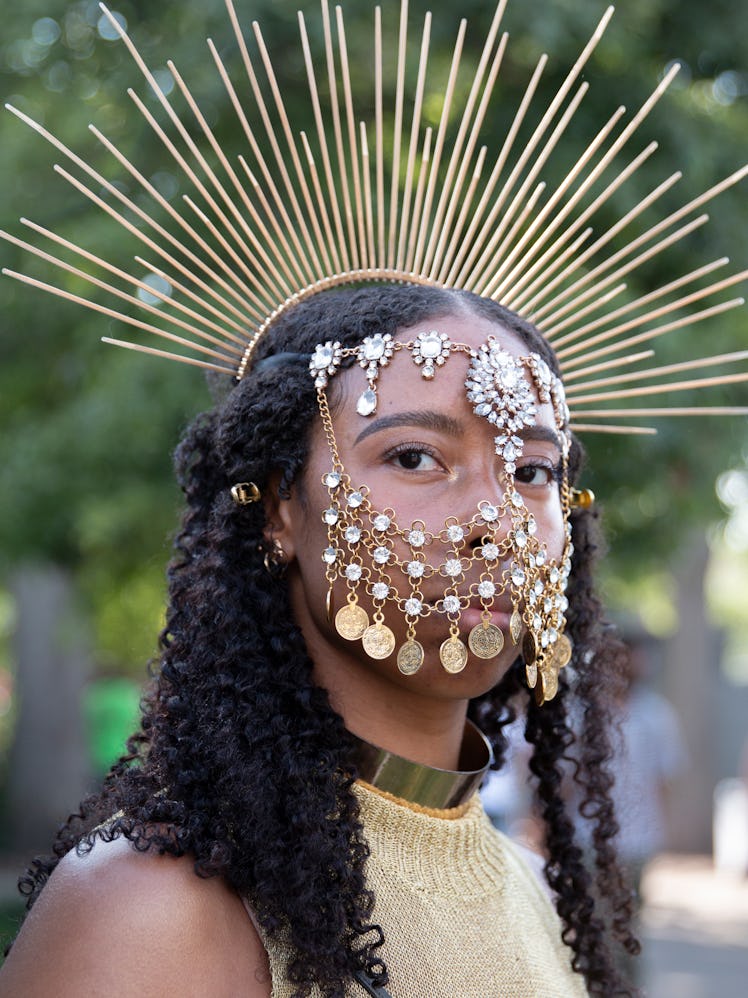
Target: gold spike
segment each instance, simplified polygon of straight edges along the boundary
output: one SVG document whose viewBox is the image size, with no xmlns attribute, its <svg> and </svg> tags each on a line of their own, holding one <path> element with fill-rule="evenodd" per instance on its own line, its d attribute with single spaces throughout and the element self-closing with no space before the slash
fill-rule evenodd
<svg viewBox="0 0 748 998">
<path fill-rule="evenodd" d="M 233 371 L 237 370 L 235 359 L 212 349 L 185 339 L 162 328 L 151 325 L 126 314 L 99 304 L 92 300 L 81 297 L 65 290 L 3 267 L 3 274 L 26 284 L 54 295 L 58 297 L 84 306 L 109 317 L 116 319 L 134 327 L 181 344 L 189 348 L 213 357 L 223 360 L 228 364 L 234 364 Z"/>
<path fill-rule="evenodd" d="M 501 209 L 508 193 L 505 185 L 491 208 L 488 216 L 484 218 L 486 209 L 505 166 L 538 85 L 548 59 L 544 53 L 540 58 L 528 84 L 493 168 L 465 238 L 462 250 L 455 259 L 445 282 L 448 286 L 463 287 L 466 279 L 486 237 Z"/>
<path fill-rule="evenodd" d="M 408 0 L 402 0 L 401 4 L 396 82 L 395 111 L 393 133 L 391 174 L 390 183 L 389 229 L 386 265 L 389 269 L 396 267 L 396 240 L 399 217 L 398 211 L 401 150 L 405 75 L 407 44 Z"/>
<path fill-rule="evenodd" d="M 308 260 L 280 193 L 261 150 L 221 58 L 211 39 L 208 39 L 208 45 L 234 111 L 260 168 L 264 180 L 272 197 L 274 209 L 265 206 L 270 202 L 261 191 L 260 185 L 247 166 L 243 156 L 239 156 L 239 160 L 248 176 L 256 194 L 262 198 L 263 207 L 273 227 L 277 237 L 283 245 L 291 265 L 296 271 L 302 283 L 313 281 L 314 277 Z M 286 239 L 287 232 L 296 250 L 295 254 L 290 251 Z M 276 211 L 282 220 L 285 228 L 281 228 L 276 218 Z M 239 43 L 243 52 L 243 37 Z"/>
<path fill-rule="evenodd" d="M 570 424 L 570 429 L 574 432 L 589 432 L 620 435 L 656 435 L 657 431 L 655 428 L 635 426 L 624 426 L 586 423 L 577 423 L 573 421 Z"/>
<path fill-rule="evenodd" d="M 224 303 L 225 301 L 207 284 L 122 215 L 117 212 L 101 198 L 56 163 L 54 169 L 82 194 L 107 213 L 132 234 L 137 237 L 205 291 Z M 218 283 L 227 294 L 231 295 L 244 309 L 244 313 L 226 301 L 226 305 L 239 317 L 252 323 L 261 314 L 251 302 L 241 296 L 238 291 L 201 261 L 202 267 L 210 277 Z M 191 260 L 194 256 L 197 263 L 199 259 L 158 224 L 154 222 L 153 227 L 173 244 Z M 143 219 L 148 221 L 148 216 L 133 202 L 121 194 L 120 199 Z M 114 191 L 118 188 L 107 184 L 107 190 L 111 186 Z"/>
<path fill-rule="evenodd" d="M 654 291 L 640 297 L 582 326 L 576 327 L 564 336 L 556 338 L 555 334 L 570 324 L 571 320 L 550 328 L 546 333 L 547 338 L 552 342 L 556 350 L 560 347 L 579 338 L 609 322 L 656 300 L 703 277 L 717 269 L 724 266 L 729 262 L 728 258 L 724 257 L 699 268 L 658 288 Z M 579 319 L 582 313 L 577 313 L 574 319 Z"/>
<path fill-rule="evenodd" d="M 416 247 L 416 254 L 411 269 L 418 271 L 429 269 L 422 265 L 431 219 L 431 210 L 438 178 L 438 173 L 446 136 L 452 102 L 454 95 L 467 25 L 466 19 L 461 19 L 459 27 L 442 104 L 442 110 L 429 168 L 429 174 Z"/>
<path fill-rule="evenodd" d="M 344 150 L 333 45 L 332 39 L 328 0 L 322 0 L 321 5 L 331 111 L 337 153 L 338 171 L 343 197 L 343 207 L 348 235 L 347 244 L 344 235 L 339 236 L 341 253 L 345 269 L 358 269 L 359 261 L 355 235 L 354 217 L 351 202 L 347 164 Z M 337 201 L 335 197 L 333 206 L 337 212 Z M 351 255 L 350 262 L 348 258 L 349 247 Z"/>
<path fill-rule="evenodd" d="M 137 352 L 170 360 L 230 375 L 235 377 L 236 373 L 235 368 L 216 364 L 146 346 L 109 337 L 102 337 L 101 342 L 120 347 Z"/>
<path fill-rule="evenodd" d="M 21 218 L 21 223 L 43 236 L 51 240 L 137 287 L 186 315 L 191 317 L 219 334 L 223 339 L 230 340 L 243 347 L 246 337 L 240 336 L 215 323 L 181 303 L 172 295 L 167 294 L 102 259 L 61 236 L 26 218 Z M 41 251 L 29 244 L 23 244 L 28 251 L 36 255 L 41 255 Z M 3 238 L 21 245 L 20 240 L 7 233 L 3 233 Z M 220 316 L 223 315 L 217 310 L 213 310 L 212 306 L 195 296 L 201 305 L 210 309 Z M 162 271 L 157 274 L 170 284 L 172 283 Z M 237 330 L 242 331 L 241 325 L 228 322 Z M 145 268 L 158 272 L 144 263 Z M 83 273 L 84 278 L 89 279 L 89 274 Z"/>
<path fill-rule="evenodd" d="M 416 160 L 419 143 L 420 124 L 428 61 L 431 23 L 431 12 L 425 15 L 420 52 L 418 74 L 413 109 L 408 157 L 400 222 L 400 235 L 398 246 L 396 269 L 412 270 L 408 263 L 410 248 L 408 233 L 412 232 L 410 211 L 413 180 L 416 174 Z M 421 162 L 421 174 L 425 168 Z"/>
<path fill-rule="evenodd" d="M 630 320 L 589 338 L 584 343 L 556 350 L 556 354 L 560 361 L 583 350 L 587 354 L 588 348 L 602 342 L 606 342 L 626 331 L 636 328 L 649 322 L 732 286 L 748 278 L 748 269 L 717 282 L 674 301 L 670 302 L 643 315 Z"/>
<path fill-rule="evenodd" d="M 382 46 L 381 8 L 378 4 L 375 9 L 374 54 L 375 113 L 375 152 L 377 207 L 377 251 L 375 267 L 382 268 L 386 266 L 384 246 L 385 240 L 385 216 L 383 158 L 384 154 L 383 143 Z"/>
<path fill-rule="evenodd" d="M 607 8 L 592 36 L 566 77 L 522 152 L 477 238 L 477 246 L 482 248 L 489 233 L 493 234 L 495 220 L 506 199 L 566 97 L 601 38 L 613 13 L 613 6 Z M 459 286 L 475 290 L 477 283 L 477 274 L 486 264 L 487 254 L 484 250 L 477 263 L 467 277 L 458 279 Z M 542 72 L 541 65 L 542 59 L 537 68 Z"/>
<path fill-rule="evenodd" d="M 361 267 L 365 269 L 369 266 L 366 242 L 365 216 L 359 167 L 358 142 L 356 127 L 346 41 L 342 9 L 337 5 L 336 15 L 341 63 L 341 73 L 343 82 L 349 147 L 351 158 L 358 226 L 359 251 L 361 262 Z"/>
<path fill-rule="evenodd" d="M 615 234 L 616 225 L 577 258 L 573 259 L 573 266 L 568 268 L 557 277 L 555 282 L 547 280 L 557 269 L 557 260 L 549 265 L 546 260 L 553 259 L 556 247 L 563 245 L 578 229 L 594 215 L 599 208 L 619 187 L 623 185 L 657 149 L 657 143 L 652 142 L 620 172 L 616 176 L 590 206 L 565 229 L 562 234 L 546 252 L 508 292 L 511 300 L 515 300 L 513 296 L 524 289 L 515 301 L 523 306 L 530 297 L 528 308 L 535 310 L 543 295 L 536 294 L 530 299 L 531 292 L 540 284 L 544 292 L 548 286 L 566 279 L 568 275 L 579 269 L 581 263 L 593 255 L 601 245 Z M 525 287 L 529 278 L 539 271 L 543 274 L 542 278 L 533 283 L 529 288 Z M 634 213 L 644 209 L 638 206 L 629 213 L 632 218 Z"/>
<path fill-rule="evenodd" d="M 574 399 L 575 404 L 585 404 L 613 399 L 624 399 L 664 393 L 684 391 L 699 388 L 720 386 L 730 384 L 743 383 L 748 381 L 748 372 L 707 378 L 695 379 L 679 382 L 661 382 L 655 385 L 639 386 L 605 392 L 600 392 L 579 396 Z"/>
<path fill-rule="evenodd" d="M 691 407 L 634 408 L 590 410 L 577 412 L 576 417 L 613 418 L 638 418 L 700 416 L 704 415 L 725 416 L 748 415 L 748 407 L 734 406 L 693 406 Z"/>
<path fill-rule="evenodd" d="M 450 205 L 455 207 L 461 188 L 460 176 L 462 178 L 468 165 L 466 161 L 458 173 L 457 166 L 471 122 L 485 72 L 506 5 L 507 0 L 500 0 L 495 12 L 471 86 L 451 153 L 441 192 L 431 228 L 431 233 L 423 263 L 423 270 L 434 276 L 432 266 L 439 247 L 448 231 L 448 224 L 444 224 L 445 215 Z M 478 130 L 487 106 L 498 66 L 496 64 L 489 77 L 484 97 L 479 105 L 477 119 L 473 124 L 466 151 L 466 159 L 470 156 L 477 140 Z M 503 51 L 505 42 L 499 46 L 499 58 Z"/>
<path fill-rule="evenodd" d="M 571 382 L 576 378 L 601 371 L 628 365 L 653 357 L 655 353 L 653 349 L 649 349 L 620 358 L 616 358 L 606 361 L 575 371 L 571 371 L 566 374 L 564 379 L 567 393 L 569 392 L 570 388 L 569 382 Z"/>
<path fill-rule="evenodd" d="M 573 368 L 590 360 L 616 353 L 643 342 L 648 341 L 685 326 L 693 324 L 743 305 L 745 299 L 737 298 L 711 306 L 699 312 L 689 314 L 673 321 L 600 348 L 586 352 L 571 359 L 559 363 L 563 372 L 569 367 Z"/>
<path fill-rule="evenodd" d="M 703 357 L 687 361 L 670 364 L 662 366 L 580 383 L 566 387 L 566 396 L 595 387 L 602 387 L 674 373 L 724 364 L 736 363 L 748 359 L 748 350 L 744 350 L 720 355 Z M 649 355 L 653 355 L 653 351 L 648 351 Z"/>
<path fill-rule="evenodd" d="M 316 174 L 314 179 L 318 202 L 332 256 L 334 266 L 337 271 L 350 269 L 350 264 L 345 247 L 345 240 L 339 208 L 339 200 L 333 177 L 327 140 L 306 27 L 303 14 L 299 10 L 298 18 L 308 82 L 327 187 L 337 235 L 337 243 L 333 235 Z M 308 162 L 313 163 L 313 159 L 305 136 L 305 150 Z"/>
<path fill-rule="evenodd" d="M 577 110 L 579 105 L 589 89 L 589 84 L 585 81 L 578 89 L 572 100 L 546 142 L 508 208 L 502 215 L 501 222 L 492 236 L 483 255 L 487 260 L 486 267 L 480 277 L 475 280 L 474 285 L 480 289 L 480 293 L 490 296 L 496 293 L 496 286 L 503 271 L 501 267 L 494 274 L 490 274 L 497 263 L 498 255 L 494 248 L 501 238 L 508 224 L 514 216 L 526 193 L 553 151 Z M 507 239 L 511 246 L 514 229 Z"/>
</svg>

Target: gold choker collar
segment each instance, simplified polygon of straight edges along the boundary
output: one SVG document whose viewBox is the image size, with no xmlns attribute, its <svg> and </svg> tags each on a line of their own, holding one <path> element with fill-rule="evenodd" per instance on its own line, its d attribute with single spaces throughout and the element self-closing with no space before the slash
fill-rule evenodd
<svg viewBox="0 0 748 998">
<path fill-rule="evenodd" d="M 457 807 L 471 797 L 481 784 L 493 758 L 490 742 L 471 721 L 466 721 L 459 761 L 460 769 L 456 771 L 435 768 L 406 759 L 387 750 L 373 745 L 352 734 L 356 745 L 354 757 L 359 779 L 388 794 L 429 809 L 447 809 Z"/>
</svg>

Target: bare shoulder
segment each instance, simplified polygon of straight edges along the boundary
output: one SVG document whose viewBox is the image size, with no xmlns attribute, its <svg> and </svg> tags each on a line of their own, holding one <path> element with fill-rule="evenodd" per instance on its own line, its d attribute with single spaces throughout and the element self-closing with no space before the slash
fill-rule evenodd
<svg viewBox="0 0 748 998">
<path fill-rule="evenodd" d="M 265 950 L 240 898 L 219 878 L 202 879 L 194 873 L 192 860 L 136 852 L 127 841 L 120 839 L 110 843 L 98 842 L 88 856 L 67 855 L 57 867 L 27 919 L 0 974 L 0 998 L 23 995 L 27 998 L 78 998 L 82 993 L 95 998 L 116 994 L 144 998 L 203 998 L 270 998 L 270 978 Z"/>
</svg>

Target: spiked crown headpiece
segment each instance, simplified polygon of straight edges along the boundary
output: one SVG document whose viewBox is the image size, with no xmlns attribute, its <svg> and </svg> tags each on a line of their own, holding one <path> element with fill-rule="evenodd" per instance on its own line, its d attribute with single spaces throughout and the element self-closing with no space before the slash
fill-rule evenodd
<svg viewBox="0 0 748 998">
<path fill-rule="evenodd" d="M 614 11 L 609 8 L 528 137 L 522 132 L 548 58 L 543 54 L 531 76 L 506 136 L 482 142 L 482 129 L 509 41 L 499 30 L 507 0 L 498 3 L 477 67 L 465 84 L 461 63 L 467 27 L 460 22 L 437 126 L 425 125 L 423 114 L 429 67 L 431 16 L 427 13 L 421 33 L 414 92 L 408 94 L 408 2 L 401 1 L 392 105 L 386 109 L 381 8 L 375 8 L 373 42 L 373 122 L 358 120 L 343 13 L 321 0 L 324 50 L 315 58 L 303 14 L 298 14 L 302 55 L 308 82 L 309 109 L 303 120 L 312 135 L 291 121 L 259 25 L 251 24 L 257 53 L 253 56 L 231 0 L 225 0 L 247 79 L 232 81 L 217 47 L 209 40 L 209 50 L 247 143 L 247 152 L 230 161 L 177 67 L 167 65 L 195 120 L 184 122 L 116 17 L 100 6 L 138 65 L 166 116 L 165 126 L 134 91 L 128 93 L 190 188 L 180 211 L 98 128 L 90 127 L 139 189 L 133 198 L 19 109 L 8 107 L 72 161 L 86 180 L 56 165 L 59 174 L 148 248 L 148 260 L 137 255 L 138 273 L 127 272 L 36 223 L 22 220 L 31 230 L 105 272 L 104 278 L 6 232 L 2 237 L 104 291 L 113 304 L 90 300 L 26 275 L 6 270 L 12 277 L 88 307 L 175 345 L 182 353 L 106 338 L 112 343 L 243 377 L 257 343 L 274 320 L 292 304 L 331 287 L 373 281 L 403 282 L 469 290 L 496 300 L 531 320 L 558 353 L 574 430 L 653 432 L 621 421 L 650 415 L 691 413 L 692 408 L 618 408 L 640 397 L 747 380 L 746 350 L 646 368 L 653 340 L 742 304 L 742 299 L 720 296 L 748 276 L 746 271 L 703 283 L 728 260 L 713 261 L 621 305 L 626 278 L 705 223 L 704 205 L 748 174 L 746 166 L 622 244 L 630 224 L 674 186 L 681 174 L 670 175 L 609 228 L 600 229 L 601 208 L 656 150 L 654 141 L 632 156 L 631 141 L 678 71 L 674 66 L 629 121 L 619 106 L 554 190 L 547 190 L 543 172 L 589 89 L 580 78 Z M 169 218 L 164 226 L 142 206 L 148 200 Z M 748 409 L 701 406 L 699 413 L 740 413 Z M 733 374 L 706 375 L 713 365 L 733 365 Z M 620 155 L 630 157 L 622 168 L 612 166 Z"/>
</svg>

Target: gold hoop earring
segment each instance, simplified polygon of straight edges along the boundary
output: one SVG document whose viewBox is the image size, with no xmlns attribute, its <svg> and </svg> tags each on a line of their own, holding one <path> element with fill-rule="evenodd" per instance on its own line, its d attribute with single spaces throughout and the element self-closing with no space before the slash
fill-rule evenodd
<svg viewBox="0 0 748 998">
<path fill-rule="evenodd" d="M 285 552 L 280 542 L 277 538 L 272 538 L 271 543 L 271 548 L 265 552 L 263 561 L 265 569 L 271 576 L 278 577 L 284 573 L 287 567 L 287 561 Z"/>
</svg>

